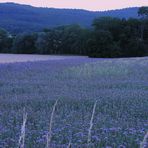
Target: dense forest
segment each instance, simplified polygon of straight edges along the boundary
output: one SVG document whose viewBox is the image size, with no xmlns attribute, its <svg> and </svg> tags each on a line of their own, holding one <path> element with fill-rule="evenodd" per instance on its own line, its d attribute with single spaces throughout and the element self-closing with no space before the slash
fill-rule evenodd
<svg viewBox="0 0 148 148">
<path fill-rule="evenodd" d="M 50 29 L 45 29 L 41 32 L 29 33 L 24 33 L 15 35 L 11 34 L 4 29 L 0 29 L 0 53 L 14 53 L 37 54 L 70 54 L 83 55 L 87 55 L 91 57 L 106 57 L 110 58 L 117 57 L 125 57 L 148 56 L 148 7 L 140 7 L 138 13 L 139 19 L 134 18 L 124 19 L 112 17 L 99 17 L 95 19 L 92 23 L 92 28 L 84 28 L 79 25 L 73 24 L 75 25 L 69 25 L 57 27 Z"/>
</svg>

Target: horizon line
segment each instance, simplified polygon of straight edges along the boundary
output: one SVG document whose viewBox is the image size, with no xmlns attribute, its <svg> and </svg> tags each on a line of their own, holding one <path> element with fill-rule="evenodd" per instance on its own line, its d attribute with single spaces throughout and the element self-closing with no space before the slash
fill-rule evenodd
<svg viewBox="0 0 148 148">
<path fill-rule="evenodd" d="M 24 4 L 26 3 L 22 4 L 24 3 L 9 2 L 0 2 L 0 4 L 12 4 L 21 5 L 28 6 L 36 8 L 41 8 L 45 9 L 43 8 L 50 9 L 68 9 L 77 10 L 81 10 L 95 12 L 102 12 L 106 11 L 119 10 L 131 8 L 139 8 L 144 6 L 136 6 L 122 7 L 117 8 L 113 9 L 109 9 L 99 10 L 93 10 L 81 8 L 71 8 L 67 7 L 69 8 L 65 7 L 61 8 L 62 7 L 55 7 L 41 6 L 37 6 L 30 4 Z"/>
</svg>

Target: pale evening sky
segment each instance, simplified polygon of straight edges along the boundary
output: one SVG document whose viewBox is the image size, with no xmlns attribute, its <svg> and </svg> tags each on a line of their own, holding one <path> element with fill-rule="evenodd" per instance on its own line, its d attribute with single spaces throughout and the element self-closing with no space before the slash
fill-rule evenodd
<svg viewBox="0 0 148 148">
<path fill-rule="evenodd" d="M 0 2 L 13 2 L 23 4 L 27 4 L 39 7 L 47 7 L 64 8 L 71 8 L 84 9 L 96 11 L 97 10 L 104 10 L 115 9 L 128 7 L 141 6 L 148 6 L 148 0 L 0 0 Z"/>
</svg>

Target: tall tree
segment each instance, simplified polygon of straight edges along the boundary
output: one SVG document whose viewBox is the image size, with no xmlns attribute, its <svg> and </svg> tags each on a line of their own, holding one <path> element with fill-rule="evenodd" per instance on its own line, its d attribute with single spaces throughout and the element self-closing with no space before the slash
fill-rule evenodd
<svg viewBox="0 0 148 148">
<path fill-rule="evenodd" d="M 143 42 L 144 33 L 146 22 L 147 19 L 148 21 L 148 7 L 141 7 L 140 9 L 139 7 L 138 14 L 141 18 L 141 39 Z"/>
</svg>

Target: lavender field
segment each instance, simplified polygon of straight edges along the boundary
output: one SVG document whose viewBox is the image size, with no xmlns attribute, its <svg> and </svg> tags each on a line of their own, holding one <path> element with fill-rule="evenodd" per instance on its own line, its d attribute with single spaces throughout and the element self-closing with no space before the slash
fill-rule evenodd
<svg viewBox="0 0 148 148">
<path fill-rule="evenodd" d="M 51 147 L 60 148 L 67 148 L 70 142 L 72 148 L 83 148 L 88 147 L 93 148 L 139 148 L 147 132 L 148 128 L 148 57 L 141 58 L 109 59 L 92 59 L 85 57 L 75 57 L 71 58 L 43 61 L 19 63 L 11 63 L 0 64 L 0 148 L 14 148 L 18 147 L 19 139 L 21 132 L 21 127 L 23 123 L 23 112 L 25 107 L 27 114 L 27 118 L 25 138 L 25 148 L 46 148 L 46 136 L 48 132 L 53 105 L 58 100 L 53 118 L 52 130 Z M 94 104 L 97 100 L 93 121 L 93 126 L 91 132 L 91 141 L 89 146 L 87 145 L 89 125 L 91 118 Z"/>
</svg>

